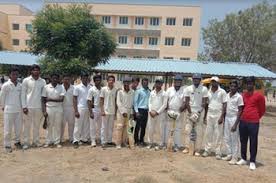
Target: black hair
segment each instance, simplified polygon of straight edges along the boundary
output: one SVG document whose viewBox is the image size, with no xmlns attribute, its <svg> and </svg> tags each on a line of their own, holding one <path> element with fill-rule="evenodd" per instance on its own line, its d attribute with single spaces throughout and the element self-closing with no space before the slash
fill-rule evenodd
<svg viewBox="0 0 276 183">
<path fill-rule="evenodd" d="M 238 81 L 234 79 L 235 80 L 231 80 L 230 82 L 230 86 L 231 84 L 235 84 L 237 88 L 239 85 Z"/>
<path fill-rule="evenodd" d="M 95 82 L 96 79 L 100 79 L 101 80 L 102 79 L 101 75 L 100 75 L 96 74 L 98 75 L 93 76 L 93 81 Z"/>
<path fill-rule="evenodd" d="M 142 82 L 145 81 L 147 81 L 148 83 L 149 79 L 148 78 L 144 78 L 143 77 Z"/>
<path fill-rule="evenodd" d="M 81 72 L 81 76 L 80 74 L 81 78 L 84 77 L 89 77 L 89 74 L 86 72 Z"/>
<path fill-rule="evenodd" d="M 57 73 L 52 73 L 50 76 L 51 78 L 55 76 L 59 78 L 61 76 Z"/>
<path fill-rule="evenodd" d="M 140 78 L 138 77 L 134 77 L 133 79 L 132 77 L 132 82 L 136 82 L 134 81 L 139 82 L 140 82 Z"/>
<path fill-rule="evenodd" d="M 40 72 L 40 66 L 36 64 L 33 64 L 31 67 L 31 71 L 32 71 L 36 69 L 38 69 Z"/>
<path fill-rule="evenodd" d="M 114 82 L 115 80 L 115 76 L 111 75 L 110 75 L 108 76 L 107 77 L 107 81 L 111 78 L 113 78 Z"/>
<path fill-rule="evenodd" d="M 15 67 L 11 67 L 9 71 L 9 75 L 10 74 L 13 72 L 19 72 L 19 68 Z"/>
<path fill-rule="evenodd" d="M 71 75 L 67 73 L 65 73 L 64 75 L 63 73 L 63 78 L 66 77 L 71 77 Z"/>
<path fill-rule="evenodd" d="M 250 82 L 254 82 L 252 83 L 255 84 L 255 77 L 253 76 L 249 76 L 251 77 L 246 77 L 245 80 L 246 84 Z"/>
</svg>

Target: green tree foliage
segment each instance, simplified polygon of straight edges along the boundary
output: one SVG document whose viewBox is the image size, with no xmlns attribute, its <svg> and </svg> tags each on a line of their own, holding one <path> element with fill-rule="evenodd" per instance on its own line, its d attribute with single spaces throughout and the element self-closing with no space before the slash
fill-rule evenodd
<svg viewBox="0 0 276 183">
<path fill-rule="evenodd" d="M 42 54 L 46 56 L 40 61 L 41 66 L 46 69 L 45 73 L 54 72 L 59 72 L 63 73 L 68 71 L 78 73 L 84 69 L 89 70 L 89 68 L 96 66 L 101 63 L 106 63 L 111 55 L 116 49 L 116 44 L 110 33 L 108 33 L 104 26 L 95 19 L 90 13 L 91 8 L 85 4 L 79 5 L 74 4 L 66 7 L 62 7 L 57 5 L 49 5 L 37 14 L 35 19 L 33 22 L 33 30 L 31 34 L 31 51 L 37 55 Z"/>
<path fill-rule="evenodd" d="M 276 31 L 276 17 L 275 15 L 276 5 L 272 5 L 266 2 L 263 2 L 248 9 L 227 15 L 224 20 L 220 21 L 216 19 L 211 20 L 206 28 L 203 28 L 203 38 L 205 45 L 205 53 L 211 60 L 218 61 L 233 61 L 251 63 L 257 63 L 265 67 L 269 67 L 275 58 L 272 58 L 273 52 L 275 52 L 275 46 L 273 46 L 273 42 L 272 37 L 276 34 L 275 29 Z"/>
</svg>

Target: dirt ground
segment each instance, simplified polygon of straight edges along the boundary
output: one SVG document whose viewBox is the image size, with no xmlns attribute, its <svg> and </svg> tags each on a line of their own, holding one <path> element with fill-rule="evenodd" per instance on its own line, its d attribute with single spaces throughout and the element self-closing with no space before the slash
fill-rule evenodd
<svg viewBox="0 0 276 183">
<path fill-rule="evenodd" d="M 3 138 L 3 131 L 2 112 L 0 115 L 1 120 L 0 123 L 0 138 L 1 144 L 0 151 L 0 183 L 38 183 L 75 182 L 91 183 L 98 182 L 106 182 L 123 183 L 127 182 L 136 183 L 195 183 L 203 182 L 210 183 L 230 183 L 234 182 L 239 183 L 276 183 L 276 105 L 268 107 L 268 112 L 262 120 L 259 139 L 259 149 L 257 159 L 257 170 L 253 172 L 249 170 L 247 166 L 242 167 L 229 165 L 223 161 L 217 161 L 214 157 L 202 158 L 193 157 L 180 153 L 170 153 L 163 151 L 151 151 L 139 148 L 135 150 L 124 149 L 118 150 L 114 148 L 103 150 L 99 147 L 93 149 L 88 146 L 82 146 L 78 149 L 73 149 L 72 146 L 66 146 L 60 149 L 52 148 L 38 148 L 25 151 L 20 150 L 16 150 L 9 154 L 4 153 L 2 144 Z M 102 167 L 107 167 L 109 171 L 103 171 Z"/>
</svg>

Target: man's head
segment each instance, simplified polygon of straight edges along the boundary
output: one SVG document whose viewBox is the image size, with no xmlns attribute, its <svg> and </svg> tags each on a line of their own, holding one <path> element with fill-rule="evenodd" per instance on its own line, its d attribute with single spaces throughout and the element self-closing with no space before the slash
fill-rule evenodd
<svg viewBox="0 0 276 183">
<path fill-rule="evenodd" d="M 63 77 L 63 84 L 68 85 L 72 84 L 71 83 L 71 76 L 68 74 L 64 74 Z"/>
<path fill-rule="evenodd" d="M 142 81 L 142 86 L 143 88 L 147 88 L 148 86 L 148 78 L 143 78 Z"/>
<path fill-rule="evenodd" d="M 193 81 L 193 85 L 197 87 L 197 85 L 198 87 L 201 81 L 202 77 L 200 73 L 195 73 L 195 75 L 194 73 L 192 77 Z"/>
<path fill-rule="evenodd" d="M 9 74 L 10 78 L 10 79 L 12 82 L 16 82 L 19 75 L 19 69 L 16 67 L 12 67 L 10 70 Z"/>
<path fill-rule="evenodd" d="M 216 88 L 217 87 L 219 86 L 219 78 L 215 76 L 211 77 L 211 86 Z"/>
<path fill-rule="evenodd" d="M 247 88 L 247 91 L 254 91 L 255 83 L 255 77 L 253 76 L 249 76 L 251 77 L 246 77 L 245 80 Z"/>
<path fill-rule="evenodd" d="M 131 86 L 133 90 L 136 90 L 139 84 L 140 80 L 140 78 L 138 77 L 134 77 L 136 78 L 132 78 L 132 82 Z"/>
<path fill-rule="evenodd" d="M 163 80 L 161 79 L 156 79 L 155 84 L 155 89 L 157 90 L 161 90 L 163 85 Z"/>
<path fill-rule="evenodd" d="M 239 85 L 237 80 L 232 80 L 230 83 L 230 92 L 232 93 L 236 93 L 238 90 Z"/>
<path fill-rule="evenodd" d="M 109 87 L 113 87 L 115 82 L 115 76 L 111 75 L 110 74 L 107 78 L 107 83 Z"/>
<path fill-rule="evenodd" d="M 59 83 L 59 78 L 60 78 L 59 74 L 55 73 L 54 73 L 52 74 L 51 75 L 51 83 L 55 85 Z"/>
<path fill-rule="evenodd" d="M 34 77 L 39 77 L 40 73 L 40 66 L 36 64 L 33 64 L 31 67 L 31 75 Z"/>
<path fill-rule="evenodd" d="M 176 75 L 174 79 L 174 87 L 176 88 L 180 88 L 182 84 L 183 78 L 181 75 Z"/>
<path fill-rule="evenodd" d="M 81 75 L 81 79 L 82 83 L 86 85 L 89 81 L 89 74 L 85 72 L 82 72 Z"/>
<path fill-rule="evenodd" d="M 129 77 L 125 77 L 123 80 L 123 82 L 124 90 L 128 91 L 130 89 L 130 85 L 132 81 L 133 80 Z"/>
<path fill-rule="evenodd" d="M 100 86 L 102 81 L 102 79 L 101 75 L 97 74 L 98 75 L 93 76 L 93 79 L 95 86 Z"/>
</svg>

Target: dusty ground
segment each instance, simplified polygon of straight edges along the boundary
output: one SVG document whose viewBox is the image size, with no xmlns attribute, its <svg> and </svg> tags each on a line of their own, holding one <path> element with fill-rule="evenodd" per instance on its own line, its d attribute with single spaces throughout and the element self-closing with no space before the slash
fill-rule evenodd
<svg viewBox="0 0 276 183">
<path fill-rule="evenodd" d="M 225 161 L 216 161 L 213 157 L 207 158 L 200 158 L 192 157 L 178 153 L 169 153 L 162 151 L 155 152 L 144 149 L 139 149 L 132 151 L 127 149 L 117 150 L 113 148 L 103 150 L 99 147 L 92 149 L 88 146 L 82 146 L 76 150 L 69 146 L 58 149 L 51 148 L 47 149 L 39 148 L 26 151 L 19 150 L 9 154 L 4 153 L 2 145 L 0 149 L 0 183 L 12 183 L 16 182 L 21 183 L 27 183 L 84 182 L 111 182 L 122 183 L 126 182 L 139 183 L 153 183 L 162 182 L 167 183 L 171 182 L 180 183 L 206 182 L 215 183 L 230 183 L 234 182 L 239 183 L 244 183 L 248 182 L 253 183 L 276 183 L 276 106 L 267 108 L 270 112 L 263 118 L 260 130 L 258 158 L 258 169 L 253 172 L 249 171 L 247 166 L 240 167 L 236 166 L 229 166 Z M 2 114 L 0 115 L 1 123 L 0 140 L 2 144 L 3 136 L 3 131 Z M 109 171 L 102 171 L 102 167 L 108 167 Z"/>
</svg>

